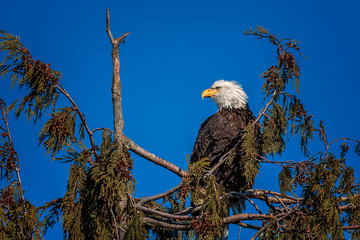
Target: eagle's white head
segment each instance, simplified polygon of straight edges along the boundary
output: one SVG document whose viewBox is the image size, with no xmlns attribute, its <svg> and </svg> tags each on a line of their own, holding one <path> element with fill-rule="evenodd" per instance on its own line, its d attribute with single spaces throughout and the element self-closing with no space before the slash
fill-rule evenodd
<svg viewBox="0 0 360 240">
<path fill-rule="evenodd" d="M 223 108 L 237 108 L 242 109 L 246 108 L 247 104 L 247 95 L 244 91 L 242 87 L 237 82 L 233 81 L 217 80 L 219 81 L 214 82 L 210 89 L 206 89 L 202 94 L 202 98 L 206 97 L 210 97 L 216 104 L 219 110 Z"/>
</svg>

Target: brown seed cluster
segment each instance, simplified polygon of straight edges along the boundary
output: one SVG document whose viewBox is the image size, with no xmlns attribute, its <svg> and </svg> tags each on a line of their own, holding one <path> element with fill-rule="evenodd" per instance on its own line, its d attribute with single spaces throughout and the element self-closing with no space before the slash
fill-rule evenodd
<svg viewBox="0 0 360 240">
<path fill-rule="evenodd" d="M 16 152 L 12 145 L 8 144 L 10 143 L 5 143 L 3 148 L 0 149 L 0 156 L 2 160 L 1 165 L 0 163 L 0 168 L 5 169 L 6 174 L 4 175 L 9 179 L 11 176 L 11 172 L 12 172 L 16 169 L 17 165 L 17 161 Z M 5 132 L 1 134 L 3 137 L 8 135 Z"/>
<path fill-rule="evenodd" d="M 192 222 L 192 227 L 194 231 L 197 236 L 201 235 L 212 236 L 217 236 L 219 231 L 223 230 L 222 229 L 222 224 L 217 222 L 216 223 L 212 223 L 211 218 L 211 214 L 208 212 L 206 212 L 202 214 L 201 218 L 197 219 L 194 219 Z"/>
<path fill-rule="evenodd" d="M 349 146 L 344 143 L 345 144 L 340 145 L 341 149 L 341 150 L 343 153 L 347 153 L 349 149 Z"/>
<path fill-rule="evenodd" d="M 133 178 L 132 173 L 131 175 L 132 166 L 133 165 L 129 164 L 124 160 L 125 161 L 121 161 L 117 166 L 117 170 L 119 174 L 120 172 L 120 175 L 128 181 L 132 180 Z"/>
<path fill-rule="evenodd" d="M 264 78 L 269 86 L 268 85 L 269 89 L 274 89 L 277 84 L 277 82 L 279 78 L 280 70 L 275 66 L 271 66 L 268 70 L 264 76 Z"/>
<path fill-rule="evenodd" d="M 302 118 L 308 121 L 309 120 L 313 117 L 312 115 L 308 115 L 307 112 L 302 104 L 299 104 L 298 103 L 297 108 L 295 112 L 296 118 L 297 116 L 297 121 L 301 121 Z"/>
<path fill-rule="evenodd" d="M 66 124 L 66 121 L 67 123 L 69 117 L 68 114 L 64 113 L 63 112 L 60 116 L 54 115 L 51 117 L 50 122 L 52 122 L 52 124 L 49 130 L 50 133 L 54 136 L 58 136 L 58 137 L 62 136 L 66 136 L 69 134 L 69 130 Z"/>
<path fill-rule="evenodd" d="M 31 69 L 33 69 L 33 73 L 31 77 L 30 82 L 36 82 L 36 80 L 42 77 L 43 77 L 43 81 L 47 84 L 57 85 L 59 80 L 59 77 L 58 77 L 54 74 L 50 68 L 51 64 L 46 64 L 38 60 L 35 61 L 27 48 L 23 48 L 19 51 L 22 53 L 22 64 L 15 66 L 12 70 L 14 73 L 19 74 L 24 76 Z"/>
<path fill-rule="evenodd" d="M 280 52 L 279 56 L 278 54 L 279 61 L 287 70 L 292 69 L 292 71 L 297 72 L 299 71 L 299 66 L 296 61 L 295 58 L 295 56 L 291 53 L 286 51 L 284 52 Z"/>
<path fill-rule="evenodd" d="M 288 47 L 296 49 L 298 52 L 300 48 L 299 48 L 295 42 L 290 42 L 292 41 L 289 42 L 286 44 Z"/>
<path fill-rule="evenodd" d="M 0 204 L 1 206 L 5 206 L 11 210 L 17 209 L 16 208 L 17 206 L 23 204 L 23 200 L 21 198 L 17 199 L 14 199 L 14 191 L 11 187 L 1 188 L 0 200 Z"/>
<path fill-rule="evenodd" d="M 305 162 L 301 164 L 297 164 L 296 168 L 295 183 L 295 184 L 299 184 L 301 186 L 307 183 L 309 178 L 313 172 L 315 168 L 315 164 L 313 162 L 309 161 L 305 161 Z"/>
</svg>

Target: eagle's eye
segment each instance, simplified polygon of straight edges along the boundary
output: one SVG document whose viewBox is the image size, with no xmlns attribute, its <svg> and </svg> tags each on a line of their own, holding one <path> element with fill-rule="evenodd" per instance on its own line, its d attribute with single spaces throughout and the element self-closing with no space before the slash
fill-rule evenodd
<svg viewBox="0 0 360 240">
<path fill-rule="evenodd" d="M 218 90 L 218 91 L 222 88 L 220 87 L 215 87 L 214 89 Z"/>
</svg>

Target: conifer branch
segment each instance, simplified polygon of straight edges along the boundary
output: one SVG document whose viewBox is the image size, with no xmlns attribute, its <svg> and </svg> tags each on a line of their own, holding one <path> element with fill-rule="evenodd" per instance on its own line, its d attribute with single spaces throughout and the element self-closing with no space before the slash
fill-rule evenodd
<svg viewBox="0 0 360 240">
<path fill-rule="evenodd" d="M 11 147 L 17 162 L 15 167 L 15 171 L 16 171 L 18 185 L 20 190 L 21 198 L 24 202 L 25 199 L 24 196 L 24 192 L 22 186 L 22 184 L 20 176 L 20 163 L 19 158 L 17 153 L 14 149 L 14 147 L 11 136 L 9 126 L 9 122 L 8 115 L 5 109 L 4 110 L 4 105 L 0 103 L 0 108 L 3 118 L 2 118 L 5 124 L 6 130 L 4 128 L 6 135 L 7 139 L 8 137 L 10 147 Z"/>
<path fill-rule="evenodd" d="M 343 140 L 345 141 L 346 140 L 354 142 L 360 143 L 360 142 L 359 140 L 343 137 L 339 138 L 338 138 L 334 140 L 326 146 L 326 150 L 327 148 L 326 152 L 328 152 L 328 150 L 331 146 L 333 144 L 338 141 Z"/>
<path fill-rule="evenodd" d="M 88 126 L 84 115 L 69 94 L 65 89 L 64 87 L 63 87 L 59 84 L 58 83 L 55 87 L 70 101 L 74 108 L 74 109 L 78 114 L 80 118 L 85 127 L 86 131 L 88 134 L 93 151 L 94 154 L 97 158 L 96 147 L 93 137 L 93 133 Z"/>
<path fill-rule="evenodd" d="M 259 115 L 256 119 L 253 124 L 254 125 L 259 122 L 260 118 L 265 115 L 266 112 L 273 102 L 275 98 L 278 94 L 276 90 L 274 90 L 274 91 L 271 98 L 264 108 L 264 110 L 263 108 L 259 114 Z"/>
</svg>

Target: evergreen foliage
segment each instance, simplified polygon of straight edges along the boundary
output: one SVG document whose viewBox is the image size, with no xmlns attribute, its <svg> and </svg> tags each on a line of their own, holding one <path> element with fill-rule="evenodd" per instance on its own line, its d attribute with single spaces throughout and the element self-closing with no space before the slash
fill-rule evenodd
<svg viewBox="0 0 360 240">
<path fill-rule="evenodd" d="M 59 94 L 55 87 L 58 83 L 61 73 L 53 70 L 50 68 L 50 64 L 46 64 L 38 60 L 35 61 L 29 51 L 20 42 L 19 38 L 7 33 L 6 31 L 0 31 L 0 52 L 8 51 L 8 54 L 0 64 L 0 76 L 6 77 L 5 76 L 11 73 L 10 77 L 12 86 L 18 85 L 21 88 L 25 88 L 30 92 L 26 95 L 9 106 L 11 109 L 16 107 L 16 116 L 19 117 L 21 112 L 25 111 L 26 117 L 29 120 L 33 118 L 35 122 L 39 119 L 45 110 L 52 106 L 53 113 L 55 110 L 55 104 Z"/>
<path fill-rule="evenodd" d="M 11 79 L 11 86 L 18 86 L 25 91 L 24 96 L 8 106 L 0 99 L 1 118 L 0 131 L 2 139 L 0 147 L 0 178 L 8 183 L 0 192 L 0 239 L 42 239 L 48 228 L 61 221 L 65 239 L 213 239 L 221 235 L 225 223 L 233 223 L 258 230 L 253 239 L 343 239 L 347 231 L 353 239 L 360 239 L 360 200 L 358 180 L 354 176 L 354 169 L 346 165 L 349 148 L 353 145 L 355 154 L 360 155 L 360 141 L 340 137 L 331 143 L 326 137 L 324 123 L 320 121 L 318 129 L 314 127 L 313 116 L 308 113 L 298 97 L 300 86 L 300 66 L 294 55 L 300 54 L 297 41 L 279 38 L 261 27 L 246 30 L 245 34 L 267 39 L 276 47 L 277 63 L 270 67 L 262 74 L 265 106 L 255 121 L 246 126 L 239 142 L 224 158 L 223 164 L 231 164 L 235 153 L 239 150 L 246 158 L 244 174 L 249 182 L 253 183 L 259 171 L 260 164 L 276 164 L 282 169 L 278 177 L 280 193 L 264 190 L 250 190 L 233 194 L 253 205 L 258 214 L 241 213 L 230 216 L 228 208 L 229 195 L 215 180 L 207 158 L 190 165 L 180 184 L 162 194 L 139 199 L 135 197 L 135 180 L 132 175 L 132 162 L 126 137 L 104 128 L 89 130 L 83 114 L 60 84 L 61 73 L 51 69 L 49 64 L 34 59 L 30 53 L 21 43 L 19 38 L 0 30 L 0 52 L 7 54 L 0 64 L 0 74 L 5 79 Z M 13 110 L 18 118 L 23 111 L 27 120 L 37 121 L 51 107 L 50 117 L 39 132 L 39 143 L 53 159 L 69 165 L 69 175 L 66 192 L 63 197 L 36 207 L 24 198 L 19 172 L 19 159 L 11 139 L 8 115 Z M 287 142 L 294 136 L 298 136 L 304 161 L 276 161 L 276 157 L 285 151 Z M 325 147 L 313 156 L 308 147 L 317 132 Z M 70 106 L 57 109 L 56 102 L 61 93 L 70 101 Z M 92 134 L 102 129 L 101 143 L 97 145 Z M 265 202 L 267 211 L 262 211 L 251 198 Z M 339 154 L 332 150 L 332 143 L 342 140 Z M 261 226 L 246 224 L 243 220 L 262 220 Z M 87 147 L 84 140 L 90 140 L 91 147 Z"/>
</svg>

